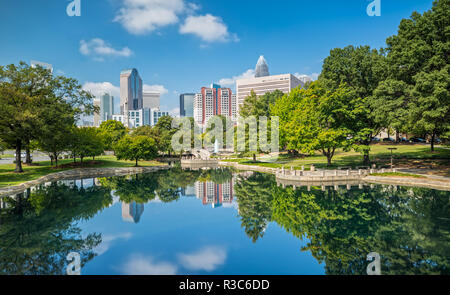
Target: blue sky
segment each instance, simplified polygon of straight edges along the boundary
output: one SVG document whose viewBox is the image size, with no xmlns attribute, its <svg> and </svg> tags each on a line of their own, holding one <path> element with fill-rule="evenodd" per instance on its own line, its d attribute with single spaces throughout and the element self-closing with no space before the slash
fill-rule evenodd
<svg viewBox="0 0 450 295">
<path fill-rule="evenodd" d="M 161 106 L 162 110 L 177 111 L 179 92 L 198 92 L 201 87 L 216 81 L 234 89 L 232 83 L 235 77 L 250 75 L 260 55 L 265 55 L 271 74 L 295 73 L 313 76 L 320 73 L 323 59 L 328 56 L 330 49 L 350 45 L 369 45 L 376 48 L 384 46 L 386 37 L 395 34 L 401 19 L 409 17 L 413 11 L 422 12 L 431 8 L 433 0 L 381 0 L 381 17 L 369 17 L 366 13 L 366 7 L 373 1 L 365 0 L 332 1 L 328 0 L 280 0 L 276 1 L 260 0 L 229 0 L 225 1 L 187 0 L 81 0 L 81 16 L 69 17 L 65 11 L 70 0 L 0 0 L 0 27 L 2 39 L 0 46 L 0 65 L 35 60 L 52 63 L 55 73 L 66 75 L 77 79 L 95 94 L 104 90 L 110 91 L 117 96 L 120 70 L 136 67 L 148 89 L 162 91 Z"/>
</svg>

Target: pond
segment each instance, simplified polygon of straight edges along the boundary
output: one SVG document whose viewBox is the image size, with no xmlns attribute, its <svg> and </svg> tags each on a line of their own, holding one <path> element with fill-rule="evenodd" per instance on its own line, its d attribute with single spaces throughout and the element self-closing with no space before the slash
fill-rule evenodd
<svg viewBox="0 0 450 295">
<path fill-rule="evenodd" d="M 63 181 L 48 183 L 13 196 L 3 198 L 0 202 L 0 274 L 66 274 L 68 253 L 77 252 L 81 260 L 81 274 L 309 274 L 367 274 L 367 255 L 372 252 L 380 253 L 381 274 L 450 274 L 450 192 L 419 188 L 384 186 L 318 187 L 278 186 L 274 175 L 220 169 L 191 171 L 174 168 L 166 171 L 131 176 Z"/>
</svg>

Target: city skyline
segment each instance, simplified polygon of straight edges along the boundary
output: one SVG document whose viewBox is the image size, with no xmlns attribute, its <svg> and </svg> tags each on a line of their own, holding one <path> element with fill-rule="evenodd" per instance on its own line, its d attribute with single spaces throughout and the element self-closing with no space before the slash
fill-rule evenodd
<svg viewBox="0 0 450 295">
<path fill-rule="evenodd" d="M 194 93 L 203 86 L 213 81 L 234 91 L 234 81 L 238 78 L 244 78 L 254 75 L 254 64 L 261 54 L 269 61 L 272 75 L 287 73 L 310 76 L 316 78 L 321 69 L 323 58 L 327 56 L 330 49 L 348 44 L 359 45 L 369 45 L 376 48 L 383 46 L 386 37 L 395 34 L 400 20 L 410 16 L 412 11 L 423 12 L 431 7 L 431 2 L 426 0 L 408 1 L 383 0 L 381 17 L 370 17 L 365 13 L 369 1 L 357 0 L 348 1 L 345 6 L 335 1 L 310 2 L 306 1 L 293 1 L 288 11 L 281 5 L 264 0 L 256 6 L 251 3 L 241 3 L 230 1 L 226 3 L 175 0 L 172 6 L 163 7 L 173 19 L 158 22 L 149 18 L 146 22 L 129 21 L 127 13 L 133 9 L 126 4 L 134 1 L 82 1 L 81 17 L 69 17 L 66 13 L 67 1 L 50 0 L 45 3 L 4 1 L 0 10 L 2 27 L 9 29 L 0 51 L 0 64 L 8 64 L 23 61 L 37 60 L 53 65 L 55 75 L 61 74 L 75 78 L 96 96 L 107 92 L 116 98 L 120 97 L 118 72 L 128 68 L 137 68 L 142 75 L 144 91 L 156 91 L 161 93 L 161 109 L 170 110 L 172 115 L 179 114 L 179 94 L 184 93 Z M 141 13 L 154 8 L 154 1 L 148 0 L 136 12 Z M 198 29 L 197 23 L 210 23 L 210 31 L 202 31 Z M 21 41 L 18 37 L 24 31 L 28 32 L 26 40 Z M 270 25 L 265 23 L 266 18 L 271 20 Z M 59 25 L 56 31 L 54 23 Z M 279 50 L 281 43 L 284 50 Z"/>
</svg>

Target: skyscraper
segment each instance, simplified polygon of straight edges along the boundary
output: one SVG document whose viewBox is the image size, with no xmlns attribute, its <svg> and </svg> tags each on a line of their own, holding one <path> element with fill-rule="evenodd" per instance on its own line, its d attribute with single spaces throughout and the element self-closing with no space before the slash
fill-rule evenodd
<svg viewBox="0 0 450 295">
<path fill-rule="evenodd" d="M 152 92 L 146 91 L 148 92 L 143 92 L 143 108 L 153 109 L 155 108 L 159 108 L 160 106 L 160 93 L 156 92 Z"/>
<path fill-rule="evenodd" d="M 265 59 L 264 60 L 264 56 L 261 55 L 258 60 L 255 70 L 255 78 L 270 76 L 269 71 L 268 66 Z"/>
<path fill-rule="evenodd" d="M 234 122 L 236 119 L 236 95 L 232 94 L 231 89 L 227 88 L 214 88 L 216 87 L 208 88 L 204 87 L 201 89 L 201 93 L 196 94 L 194 98 L 194 108 L 193 113 L 195 122 L 200 125 L 205 126 L 208 121 L 212 117 L 216 115 L 221 115 L 232 118 Z"/>
<path fill-rule="evenodd" d="M 127 113 L 125 109 L 132 110 L 138 110 L 143 108 L 143 87 L 142 80 L 139 75 L 137 69 L 129 69 L 121 72 L 120 77 L 120 104 L 121 114 L 126 115 Z"/>
<path fill-rule="evenodd" d="M 194 102 L 195 94 L 191 93 L 180 94 L 180 117 L 193 117 L 194 115 Z"/>
<path fill-rule="evenodd" d="M 100 97 L 100 120 L 103 121 L 111 120 L 114 113 L 114 97 L 107 93 L 106 93 Z"/>
</svg>

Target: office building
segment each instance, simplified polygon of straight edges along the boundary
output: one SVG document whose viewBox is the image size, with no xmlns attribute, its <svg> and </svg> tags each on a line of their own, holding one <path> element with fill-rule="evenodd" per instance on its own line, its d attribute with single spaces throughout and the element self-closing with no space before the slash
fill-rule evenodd
<svg viewBox="0 0 450 295">
<path fill-rule="evenodd" d="M 106 93 L 100 97 L 100 118 L 101 122 L 99 123 L 109 120 L 111 120 L 114 113 L 114 97 L 109 94 Z"/>
<path fill-rule="evenodd" d="M 151 109 L 150 112 L 150 125 L 152 126 L 156 125 L 161 117 L 165 116 L 169 116 L 169 112 L 161 111 L 160 112 L 159 108 L 155 108 L 157 109 Z"/>
<path fill-rule="evenodd" d="M 142 80 L 139 75 L 137 69 L 129 69 L 121 72 L 120 77 L 120 107 L 121 115 L 126 115 L 127 114 L 126 110 L 138 110 L 143 108 L 143 85 Z"/>
<path fill-rule="evenodd" d="M 129 128 L 136 128 L 142 126 L 152 126 L 156 125 L 161 117 L 165 116 L 169 116 L 169 112 L 162 111 L 158 108 L 152 109 L 144 108 L 137 110 L 132 110 L 128 111 L 128 116 L 124 114 L 122 115 L 113 115 L 111 119 L 120 122 Z"/>
<path fill-rule="evenodd" d="M 156 92 L 143 92 L 143 108 L 153 109 L 158 108 L 160 108 L 160 93 Z"/>
<path fill-rule="evenodd" d="M 194 102 L 195 94 L 191 93 L 180 94 L 180 117 L 193 117 L 194 115 Z"/>
<path fill-rule="evenodd" d="M 194 120 L 198 125 L 205 126 L 211 117 L 218 115 L 222 115 L 230 118 L 234 121 L 236 121 L 236 113 L 237 109 L 236 102 L 236 97 L 229 88 L 218 88 L 213 84 L 211 88 L 202 87 L 201 92 L 195 95 L 193 104 L 194 108 L 193 112 Z"/>
<path fill-rule="evenodd" d="M 242 79 L 236 80 L 236 92 L 238 108 L 241 107 L 246 97 L 250 95 L 253 90 L 257 96 L 261 96 L 269 92 L 272 92 L 276 90 L 280 90 L 284 93 L 289 93 L 293 89 L 299 86 L 303 86 L 310 78 L 305 76 L 301 76 L 300 79 L 291 74 L 274 75 L 270 76 L 267 63 L 263 56 L 259 57 L 255 70 L 255 78 Z"/>
<path fill-rule="evenodd" d="M 284 93 L 289 93 L 293 89 L 299 86 L 303 86 L 305 84 L 293 75 L 291 74 L 281 74 L 283 75 L 278 75 L 259 77 L 252 78 L 246 79 L 240 79 L 236 81 L 237 103 L 239 108 L 241 107 L 246 97 L 250 95 L 253 90 L 257 96 L 261 96 L 269 92 L 272 92 L 276 90 L 280 90 Z"/>
</svg>

